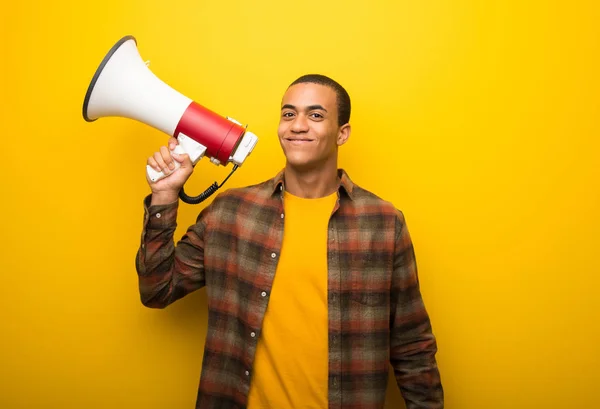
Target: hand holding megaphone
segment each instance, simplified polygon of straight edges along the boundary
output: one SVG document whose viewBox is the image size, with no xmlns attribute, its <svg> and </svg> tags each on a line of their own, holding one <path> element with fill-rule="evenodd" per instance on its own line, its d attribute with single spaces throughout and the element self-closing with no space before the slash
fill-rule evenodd
<svg viewBox="0 0 600 409">
<path fill-rule="evenodd" d="M 148 182 L 155 183 L 169 175 L 181 166 L 178 160 L 173 160 L 171 154 L 180 155 L 186 155 L 190 158 L 190 162 L 192 166 L 201 158 L 202 153 L 198 151 L 197 144 L 195 144 L 182 134 L 181 133 L 177 140 L 175 138 L 171 138 L 168 143 L 169 149 L 162 147 L 160 152 L 156 152 L 153 156 L 148 159 L 148 163 L 146 167 L 146 171 Z M 194 160 L 192 160 L 189 152 L 192 152 Z M 175 166 L 172 168 L 164 165 L 171 165 Z"/>
<path fill-rule="evenodd" d="M 187 154 L 175 138 L 170 138 L 167 146 L 163 146 L 151 156 L 147 160 L 146 172 L 147 180 L 153 192 L 173 190 L 176 196 L 193 171 L 193 164 Z"/>
<path fill-rule="evenodd" d="M 135 38 L 127 35 L 117 42 L 109 51 L 97 69 L 88 87 L 83 106 L 83 118 L 90 123 L 101 117 L 117 116 L 133 119 L 151 126 L 177 139 L 176 153 L 186 153 L 194 166 L 202 157 L 208 157 L 213 164 L 226 166 L 230 162 L 234 165 L 231 174 L 219 185 L 215 183 L 199 196 L 190 199 L 181 188 L 180 196 L 186 203 L 199 203 L 217 190 L 245 160 L 251 153 L 258 140 L 257 136 L 250 132 L 238 122 L 228 117 L 223 117 L 208 109 L 170 87 L 150 71 L 138 52 Z M 167 175 L 147 165 L 147 177 L 152 182 L 157 182 Z"/>
<path fill-rule="evenodd" d="M 176 150 L 181 151 L 176 139 L 171 137 L 167 146 L 162 146 L 147 159 L 147 167 L 146 178 L 152 192 L 152 204 L 166 204 L 176 202 L 181 196 L 181 191 L 185 183 L 193 172 L 194 167 L 188 155 L 184 153 L 180 154 L 175 153 Z M 155 181 L 151 180 L 150 176 L 148 175 L 152 173 L 162 175 Z M 209 195 L 204 192 L 203 196 Z"/>
</svg>

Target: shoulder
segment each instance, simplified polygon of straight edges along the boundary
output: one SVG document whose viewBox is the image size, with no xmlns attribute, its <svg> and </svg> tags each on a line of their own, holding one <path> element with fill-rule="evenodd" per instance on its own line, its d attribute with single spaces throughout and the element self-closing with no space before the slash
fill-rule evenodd
<svg viewBox="0 0 600 409">
<path fill-rule="evenodd" d="M 273 187 L 273 179 L 269 179 L 255 184 L 245 186 L 226 189 L 216 194 L 215 199 L 206 207 L 206 212 L 212 215 L 217 214 L 221 216 L 225 213 L 231 213 L 243 211 L 252 213 L 253 211 L 266 210 L 276 205 L 276 200 L 274 200 Z"/>
<path fill-rule="evenodd" d="M 214 201 L 214 203 L 218 205 L 228 202 L 244 202 L 259 203 L 263 201 L 271 199 L 273 195 L 273 180 L 267 180 L 254 184 L 241 187 L 229 188 L 218 194 Z"/>
<path fill-rule="evenodd" d="M 377 212 L 388 215 L 403 218 L 404 217 L 401 211 L 390 201 L 385 199 L 371 191 L 357 184 L 352 184 L 352 202 L 359 210 L 366 211 Z"/>
<path fill-rule="evenodd" d="M 406 224 L 404 213 L 392 202 L 359 185 L 352 183 L 352 200 L 350 201 L 356 213 L 372 218 L 376 217 L 385 219 L 384 225 L 394 230 L 397 237 L 404 229 Z"/>
</svg>

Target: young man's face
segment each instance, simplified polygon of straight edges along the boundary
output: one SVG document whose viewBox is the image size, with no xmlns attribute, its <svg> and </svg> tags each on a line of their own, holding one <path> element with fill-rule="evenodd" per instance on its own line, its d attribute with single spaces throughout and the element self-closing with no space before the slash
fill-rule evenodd
<svg viewBox="0 0 600 409">
<path fill-rule="evenodd" d="M 349 133 L 349 125 L 338 126 L 338 118 L 337 97 L 335 91 L 330 87 L 318 84 L 308 83 L 301 83 L 292 86 L 287 90 L 282 99 L 282 107 L 278 132 L 279 140 L 289 165 L 299 169 L 313 169 L 337 158 L 337 146 L 343 144 L 347 138 L 346 133 Z"/>
</svg>

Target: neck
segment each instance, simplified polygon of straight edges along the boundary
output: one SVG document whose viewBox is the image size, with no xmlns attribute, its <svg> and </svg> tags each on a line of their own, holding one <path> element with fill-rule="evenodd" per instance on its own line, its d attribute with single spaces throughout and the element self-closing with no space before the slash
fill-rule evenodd
<svg viewBox="0 0 600 409">
<path fill-rule="evenodd" d="M 288 162 L 284 170 L 286 191 L 295 196 L 306 198 L 319 198 L 327 196 L 335 192 L 338 186 L 337 177 L 337 162 L 333 162 L 323 167 L 311 169 L 300 169 L 292 167 Z"/>
</svg>

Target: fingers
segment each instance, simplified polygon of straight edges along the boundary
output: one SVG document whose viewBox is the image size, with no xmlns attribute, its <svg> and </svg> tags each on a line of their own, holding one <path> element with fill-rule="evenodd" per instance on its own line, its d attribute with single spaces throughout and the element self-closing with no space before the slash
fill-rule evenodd
<svg viewBox="0 0 600 409">
<path fill-rule="evenodd" d="M 149 157 L 147 162 L 149 166 L 150 166 L 158 172 L 162 171 L 166 175 L 171 173 L 177 167 L 167 147 L 162 146 L 159 151 L 160 152 L 155 152 L 153 156 Z"/>
<path fill-rule="evenodd" d="M 157 163 L 153 156 L 150 156 L 147 161 L 147 164 L 153 169 L 158 172 L 159 172 L 162 170 L 160 166 Z"/>
<path fill-rule="evenodd" d="M 173 171 L 174 170 L 176 166 L 171 154 L 171 152 L 164 146 L 160 148 L 160 152 L 162 156 L 162 158 L 169 172 Z"/>
<path fill-rule="evenodd" d="M 190 165 L 191 165 L 191 161 L 188 154 L 183 153 L 185 154 L 172 153 L 172 156 L 176 161 L 185 166 Z"/>
<path fill-rule="evenodd" d="M 192 172 L 193 166 L 188 154 L 183 153 L 181 154 L 174 153 L 175 148 L 179 146 L 178 140 L 174 137 L 170 137 L 167 143 L 167 146 L 160 147 L 159 151 L 154 153 L 153 155 L 148 158 L 147 163 L 151 168 L 158 172 L 163 172 L 165 176 L 172 174 L 176 169 L 181 167 L 185 169 L 185 173 L 188 174 Z M 178 151 L 182 151 L 180 148 Z"/>
</svg>

